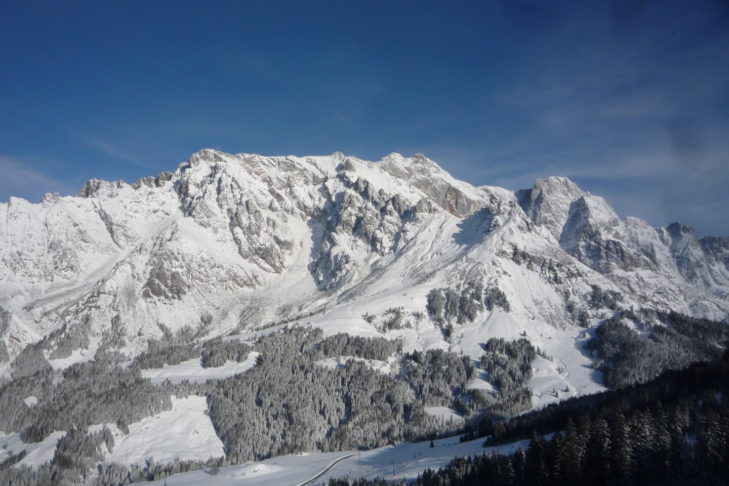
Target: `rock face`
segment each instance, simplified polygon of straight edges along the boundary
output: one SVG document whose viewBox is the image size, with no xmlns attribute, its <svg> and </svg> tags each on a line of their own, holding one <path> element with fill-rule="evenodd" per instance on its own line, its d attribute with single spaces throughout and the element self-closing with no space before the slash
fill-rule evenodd
<svg viewBox="0 0 729 486">
<path fill-rule="evenodd" d="M 565 177 L 540 178 L 531 189 L 514 192 L 494 187 L 475 187 L 451 177 L 434 162 L 419 154 L 408 158 L 394 153 L 375 163 L 339 154 L 317 157 L 269 157 L 202 150 L 176 169 L 131 183 L 90 180 L 75 197 L 45 197 L 38 205 L 16 198 L 0 205 L 0 345 L 0 362 L 6 363 L 25 346 L 54 332 L 63 334 L 82 325 L 91 351 L 105 342 L 131 355 L 144 349 L 149 338 L 191 327 L 198 336 L 214 336 L 312 316 L 349 330 L 373 334 L 379 331 L 356 319 L 368 308 L 381 313 L 386 307 L 403 306 L 414 312 L 425 312 L 425 297 L 432 288 L 461 288 L 475 284 L 502 289 L 510 308 L 480 311 L 484 339 L 489 332 L 486 324 L 498 314 L 523 327 L 545 325 L 560 329 L 574 325 L 577 309 L 587 308 L 589 290 L 596 287 L 623 295 L 622 305 L 672 310 L 723 320 L 729 311 L 729 238 L 699 238 L 691 229 L 677 223 L 657 229 L 636 218 L 620 219 L 603 198 L 586 193 Z M 457 331 L 447 344 L 471 351 L 468 342 L 459 343 Z"/>
</svg>

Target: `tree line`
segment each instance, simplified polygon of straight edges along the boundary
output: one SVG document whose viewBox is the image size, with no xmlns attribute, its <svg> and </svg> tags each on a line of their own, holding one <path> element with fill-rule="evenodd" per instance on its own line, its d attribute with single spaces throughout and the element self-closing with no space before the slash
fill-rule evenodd
<svg viewBox="0 0 729 486">
<path fill-rule="evenodd" d="M 498 486 L 568 486 L 572 485 L 605 486 L 698 485 L 729 484 L 729 356 L 726 352 L 721 359 L 708 363 L 700 363 L 680 371 L 671 371 L 637 389 L 625 389 L 607 393 L 608 399 L 590 398 L 593 407 L 584 407 L 582 413 L 575 413 L 574 404 L 556 405 L 552 411 L 533 413 L 529 419 L 512 427 L 511 432 L 502 432 L 499 441 L 521 439 L 528 426 L 533 426 L 528 448 L 509 455 L 490 454 L 458 459 L 438 471 L 426 470 L 413 482 L 395 482 L 333 479 L 329 486 L 378 486 L 386 484 L 425 486 L 473 486 L 487 484 Z M 539 431 L 549 429 L 554 434 L 547 440 Z"/>
</svg>

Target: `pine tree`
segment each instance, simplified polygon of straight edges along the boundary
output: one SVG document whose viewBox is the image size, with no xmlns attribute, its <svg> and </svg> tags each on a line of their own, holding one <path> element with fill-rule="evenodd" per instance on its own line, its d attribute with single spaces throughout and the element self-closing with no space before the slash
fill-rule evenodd
<svg viewBox="0 0 729 486">
<path fill-rule="evenodd" d="M 575 485 L 580 483 L 582 469 L 581 464 L 582 460 L 581 447 L 581 440 L 579 436 L 575 424 L 569 417 L 566 428 L 566 434 L 562 451 L 561 463 L 564 471 L 563 476 L 566 484 L 571 485 Z"/>
<path fill-rule="evenodd" d="M 497 469 L 498 473 L 497 476 L 499 481 L 497 486 L 515 486 L 517 477 L 516 473 L 512 459 L 513 456 L 507 456 L 500 461 L 500 468 Z"/>
<path fill-rule="evenodd" d="M 673 437 L 669 449 L 668 460 L 670 475 L 665 484 L 672 485 L 681 485 L 689 483 L 691 459 L 691 450 L 681 438 Z"/>
<path fill-rule="evenodd" d="M 659 400 L 655 405 L 653 411 L 653 424 L 655 443 L 655 447 L 666 451 L 670 448 L 671 442 L 671 435 L 668 424 L 668 419 L 665 413 L 662 403 Z"/>
<path fill-rule="evenodd" d="M 543 438 L 534 431 L 526 453 L 525 473 L 526 483 L 535 486 L 546 486 L 548 479 L 548 473 L 545 458 L 545 446 Z"/>
<path fill-rule="evenodd" d="M 722 458 L 720 461 L 720 473 L 724 481 L 729 481 L 729 405 L 725 404 L 719 415 L 719 423 L 721 442 L 721 449 L 720 453 Z"/>
<path fill-rule="evenodd" d="M 564 474 L 564 466 L 562 462 L 562 450 L 564 446 L 564 441 L 561 432 L 556 432 L 546 448 L 545 454 L 549 477 L 551 485 L 560 485 L 564 483 L 563 472 Z"/>
<path fill-rule="evenodd" d="M 629 432 L 625 417 L 622 412 L 618 411 L 613 414 L 611 422 L 610 466 L 611 470 L 611 478 L 614 485 L 624 485 L 630 476 L 632 469 L 632 449 L 629 438 Z"/>
<path fill-rule="evenodd" d="M 512 456 L 512 462 L 514 470 L 514 484 L 518 485 L 525 484 L 525 465 L 526 461 L 525 454 L 523 450 L 517 450 Z"/>
<path fill-rule="evenodd" d="M 611 442 L 609 426 L 604 418 L 600 417 L 592 424 L 590 437 L 588 441 L 585 456 L 585 472 L 586 484 L 593 486 L 603 486 L 607 484 L 610 473 L 610 452 Z"/>
<path fill-rule="evenodd" d="M 710 474 L 721 469 L 726 458 L 724 454 L 723 455 L 726 441 L 722 440 L 722 432 L 720 419 L 714 411 L 710 409 L 706 411 L 703 419 L 698 439 L 698 451 L 701 464 L 708 474 Z"/>
<path fill-rule="evenodd" d="M 670 475 L 668 472 L 670 468 L 669 458 L 672 440 L 668 424 L 668 421 L 660 400 L 653 408 L 652 419 L 652 428 L 654 441 L 652 451 L 648 460 L 648 469 L 652 478 L 657 481 L 663 483 L 668 482 Z"/>
</svg>

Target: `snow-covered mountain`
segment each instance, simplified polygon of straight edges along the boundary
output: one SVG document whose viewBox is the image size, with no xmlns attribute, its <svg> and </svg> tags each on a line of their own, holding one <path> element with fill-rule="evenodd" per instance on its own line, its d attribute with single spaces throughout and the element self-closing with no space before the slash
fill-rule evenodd
<svg viewBox="0 0 729 486">
<path fill-rule="evenodd" d="M 46 195 L 37 205 L 15 197 L 0 206 L 0 371 L 9 373 L 9 363 L 26 345 L 46 338 L 47 355 L 56 367 L 91 358 L 102 345 L 133 356 L 146 348 L 148 340 L 186 329 L 197 339 L 249 331 L 286 322 L 314 323 L 330 334 L 341 332 L 403 338 L 406 349 L 444 348 L 478 357 L 487 338 L 526 336 L 550 357 L 533 380 L 545 379 L 549 389 L 558 382 L 575 394 L 591 384 L 589 360 L 580 350 L 579 321 L 594 322 L 615 308 L 672 310 L 693 316 L 724 320 L 729 314 L 729 238 L 699 238 L 692 229 L 677 223 L 658 229 L 635 217 L 620 218 L 603 198 L 584 191 L 565 177 L 538 179 L 532 188 L 515 192 L 497 187 L 477 187 L 455 179 L 427 157 L 392 154 L 375 163 L 344 155 L 305 157 L 269 157 L 202 150 L 176 169 L 131 183 L 88 180 L 77 196 Z M 428 310 L 428 294 L 434 289 L 450 289 L 462 293 L 476 284 L 493 293 L 500 303 L 484 306 L 479 300 L 468 319 L 444 315 L 440 321 Z M 398 325 L 389 318 L 397 308 Z M 452 327 L 443 333 L 444 321 Z"/>
</svg>

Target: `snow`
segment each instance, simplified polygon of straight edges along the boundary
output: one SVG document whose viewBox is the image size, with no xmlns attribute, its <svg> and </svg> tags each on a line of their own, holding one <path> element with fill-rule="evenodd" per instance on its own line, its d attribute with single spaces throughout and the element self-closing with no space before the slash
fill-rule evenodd
<svg viewBox="0 0 729 486">
<path fill-rule="evenodd" d="M 535 408 L 540 408 L 551 403 L 555 403 L 563 399 L 576 395 L 575 390 L 569 383 L 565 377 L 560 374 L 559 370 L 555 367 L 554 363 L 544 358 L 538 357 L 532 364 L 532 377 L 529 382 L 529 387 L 532 391 L 532 401 Z"/>
<path fill-rule="evenodd" d="M 237 468 L 227 473 L 225 477 L 232 479 L 242 479 L 246 478 L 266 476 L 266 475 L 282 471 L 283 468 L 274 464 L 268 464 L 257 462 L 252 462 Z"/>
<path fill-rule="evenodd" d="M 260 485 L 271 486 L 286 486 L 299 485 L 316 476 L 338 459 L 344 458 L 312 484 L 327 484 L 330 478 L 348 477 L 373 479 L 381 476 L 387 480 L 400 479 L 414 479 L 427 468 L 436 469 L 445 466 L 455 458 L 490 453 L 508 454 L 521 448 L 525 449 L 529 444 L 526 440 L 500 446 L 483 448 L 483 438 L 468 442 L 459 443 L 458 436 L 434 441 L 434 447 L 430 448 L 430 442 L 406 443 L 365 451 L 348 451 L 329 453 L 316 453 L 305 455 L 280 456 L 258 462 L 220 468 L 216 471 L 212 470 L 196 471 L 174 475 L 162 480 L 146 484 L 162 486 L 165 482 L 170 486 L 191 486 L 201 484 L 208 484 L 212 486 L 227 486 L 231 485 L 252 486 Z"/>
<path fill-rule="evenodd" d="M 86 362 L 94 359 L 95 351 L 81 348 L 82 349 L 76 349 L 72 351 L 71 355 L 65 358 L 51 359 L 47 359 L 52 368 L 56 370 L 63 370 L 77 363 Z"/>
<path fill-rule="evenodd" d="M 487 372 L 479 370 L 478 375 L 471 380 L 467 386 L 467 389 L 472 390 L 481 390 L 488 393 L 496 393 L 497 391 L 495 387 L 490 383 L 486 379 Z"/>
<path fill-rule="evenodd" d="M 162 368 L 150 369 L 141 370 L 142 376 L 150 379 L 153 384 L 160 384 L 168 380 L 172 383 L 177 384 L 187 380 L 191 383 L 202 383 L 208 380 L 221 379 L 227 378 L 247 371 L 255 366 L 257 358 L 260 353 L 256 352 L 251 352 L 243 362 L 228 361 L 220 367 L 203 367 L 199 358 L 184 361 L 176 365 L 166 365 Z"/>
<path fill-rule="evenodd" d="M 38 398 L 32 395 L 30 395 L 23 400 L 25 404 L 28 407 L 32 407 L 38 404 Z"/>
<path fill-rule="evenodd" d="M 425 407 L 425 412 L 430 415 L 440 419 L 445 423 L 453 422 L 459 424 L 464 422 L 464 418 L 454 410 L 450 408 L 446 407 L 438 406 L 440 407 Z"/>
<path fill-rule="evenodd" d="M 58 441 L 67 433 L 64 431 L 55 431 L 41 441 L 36 443 L 23 443 L 20 433 L 14 433 L 6 434 L 0 430 L 0 463 L 12 455 L 25 451 L 26 454 L 23 459 L 14 465 L 15 467 L 26 466 L 35 468 L 49 462 L 53 459 Z"/>
<path fill-rule="evenodd" d="M 159 414 L 128 425 L 130 434 L 123 434 L 114 424 L 105 424 L 113 433 L 115 446 L 111 452 L 106 451 L 105 462 L 115 462 L 127 465 L 136 464 L 144 464 L 149 458 L 160 464 L 188 460 L 203 460 L 224 456 L 224 446 L 217 436 L 207 413 L 206 397 L 193 396 L 179 398 L 172 396 L 172 410 L 163 412 Z M 103 424 L 90 428 L 90 432 L 103 428 Z"/>
<path fill-rule="evenodd" d="M 387 361 L 376 360 L 372 360 L 354 356 L 341 356 L 339 357 L 332 357 L 323 359 L 316 362 L 317 365 L 329 368 L 340 368 L 346 366 L 347 361 L 352 360 L 364 363 L 370 368 L 384 374 L 390 374 L 393 370 L 396 358 L 392 358 Z"/>
</svg>

